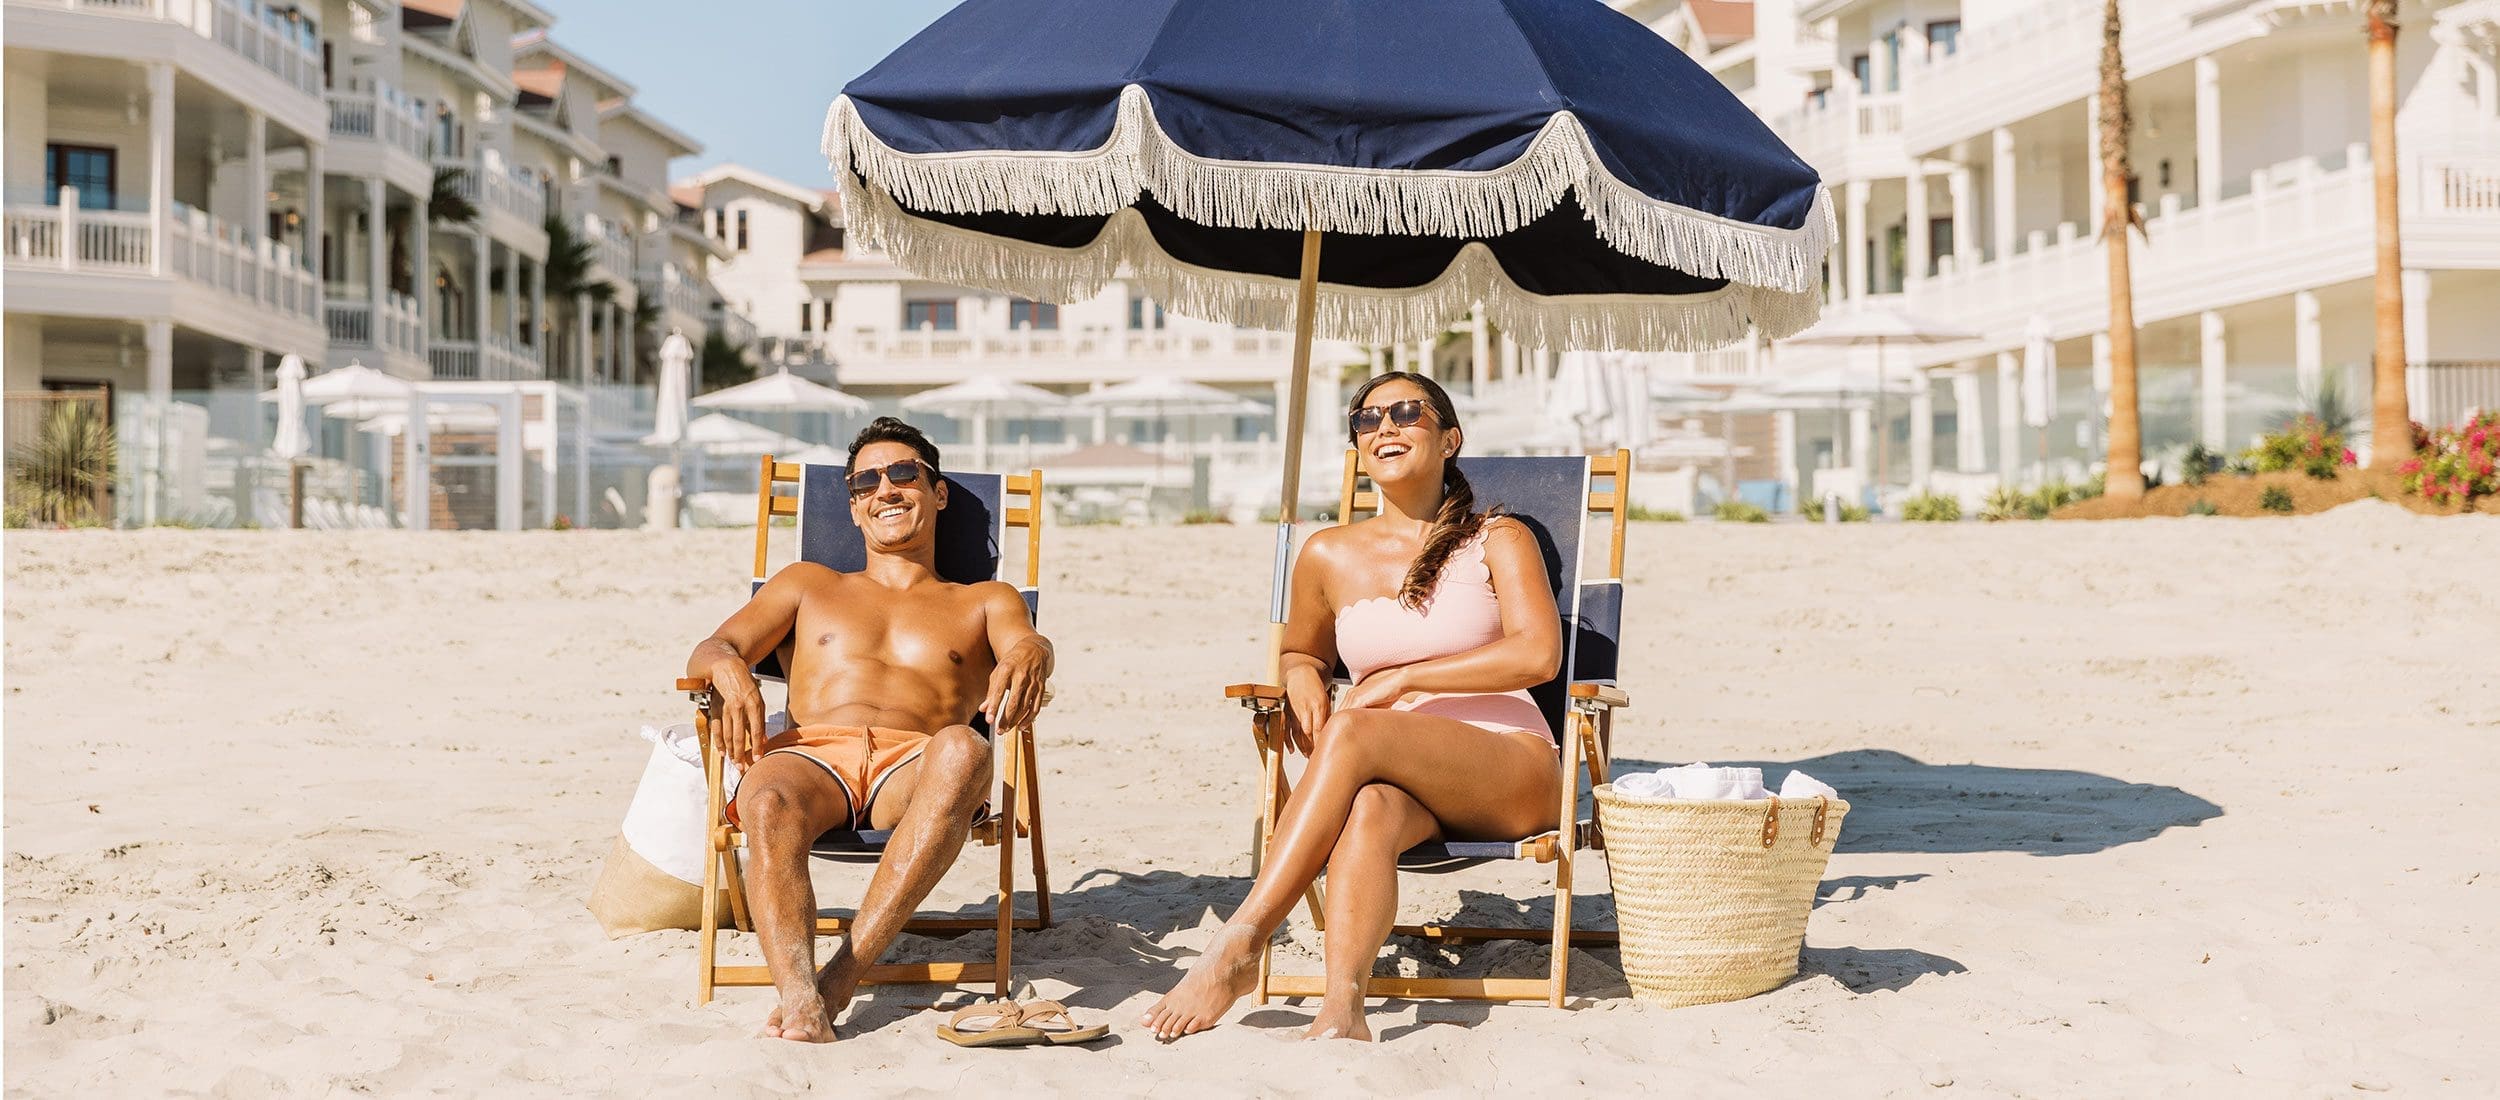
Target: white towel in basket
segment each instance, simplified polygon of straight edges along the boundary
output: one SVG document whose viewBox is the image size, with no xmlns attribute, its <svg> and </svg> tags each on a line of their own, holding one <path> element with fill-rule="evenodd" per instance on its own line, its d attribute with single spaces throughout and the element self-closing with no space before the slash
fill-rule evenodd
<svg viewBox="0 0 2500 1100">
<path fill-rule="evenodd" d="M 1613 780 L 1613 790 L 1621 797 L 1646 800 L 1759 800 L 1771 797 L 1759 768 L 1716 767 L 1703 762 L 1685 766 L 1625 775 Z M 1780 787 L 1779 798 L 1839 797 L 1835 790 L 1800 771 L 1792 771 Z"/>
</svg>

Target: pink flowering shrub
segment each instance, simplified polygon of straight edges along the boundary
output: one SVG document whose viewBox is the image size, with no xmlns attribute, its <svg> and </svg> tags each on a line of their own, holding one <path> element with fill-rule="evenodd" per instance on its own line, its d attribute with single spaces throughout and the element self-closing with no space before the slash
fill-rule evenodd
<svg viewBox="0 0 2500 1100">
<path fill-rule="evenodd" d="M 2476 498 L 2500 494 L 2500 411 L 2485 411 L 2457 427 L 2429 430 L 2415 424 L 2416 455 L 2398 466 L 2406 489 L 2438 505 L 2471 504 Z"/>
<path fill-rule="evenodd" d="M 2356 457 L 2348 447 L 2342 433 L 2331 430 L 2314 414 L 2302 414 L 2266 436 L 2242 457 L 2260 473 L 2299 469 L 2318 479 L 2335 479 L 2340 468 L 2354 466 Z"/>
</svg>

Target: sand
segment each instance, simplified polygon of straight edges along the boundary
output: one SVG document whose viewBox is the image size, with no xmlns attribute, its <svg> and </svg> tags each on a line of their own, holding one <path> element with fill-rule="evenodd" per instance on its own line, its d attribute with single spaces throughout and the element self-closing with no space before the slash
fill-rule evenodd
<svg viewBox="0 0 2500 1100">
<path fill-rule="evenodd" d="M 6 538 L 6 1087 L 9 1095 L 664 1094 L 1040 1092 L 1761 1095 L 1812 1086 L 1825 1095 L 2477 1095 L 2500 1088 L 2488 1016 L 2500 922 L 2500 849 L 2489 808 L 2500 759 L 2500 519 L 2419 517 L 2371 501 L 2308 518 L 1989 525 L 1638 525 L 1622 763 L 1744 760 L 1807 768 L 1855 800 L 1794 983 L 1741 1003 L 1665 1011 L 1630 1001 L 1610 950 L 1576 956 L 1570 1008 L 1393 1003 L 1374 1012 L 1379 1046 L 1293 1044 L 1311 1006 L 1242 1007 L 1228 1026 L 1165 1048 L 1127 1027 L 1243 892 L 1253 757 L 1218 687 L 1259 667 L 1268 538 L 1262 528 L 1052 531 L 1046 628 L 1060 640 L 1059 700 L 1041 730 L 1060 926 L 1019 938 L 1019 976 L 1122 1030 L 1099 1049 L 967 1053 L 930 1035 L 932 988 L 875 989 L 824 1049 L 749 1038 L 770 1004 L 762 989 L 694 1005 L 692 932 L 606 940 L 582 905 L 646 755 L 638 724 L 681 715 L 669 680 L 740 589 L 749 544 L 742 533 L 18 533 Z M 1409 914 L 1550 912 L 1533 868 L 1407 880 Z M 1435 974 L 1537 973 L 1540 949 L 1394 945 L 1382 967 Z M 968 856 L 929 907 L 947 913 L 979 904 L 988 863 Z M 1285 966 L 1316 967 L 1316 939 L 1293 931 Z M 860 877 L 820 872 L 828 903 L 850 901 Z"/>
</svg>

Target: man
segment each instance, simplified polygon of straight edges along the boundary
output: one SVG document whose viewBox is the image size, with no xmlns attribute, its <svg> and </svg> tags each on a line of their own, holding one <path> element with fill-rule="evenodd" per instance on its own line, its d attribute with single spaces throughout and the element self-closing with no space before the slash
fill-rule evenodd
<svg viewBox="0 0 2500 1100">
<path fill-rule="evenodd" d="M 1052 646 L 1034 630 L 1019 592 L 1006 583 L 950 584 L 935 573 L 937 516 L 948 504 L 937 449 L 917 428 L 883 417 L 858 434 L 849 451 L 849 507 L 866 541 L 866 568 L 852 575 L 801 561 L 781 570 L 689 657 L 687 676 L 708 678 L 721 704 L 716 733 L 727 757 L 744 769 L 730 813 L 748 835 L 748 905 L 779 999 L 762 1035 L 825 1043 L 859 983 L 960 852 L 991 779 L 991 746 L 967 724 L 977 711 L 997 731 L 1021 729 L 1037 712 L 1054 662 Z M 819 973 L 815 966 L 815 901 L 807 865 L 810 843 L 833 828 L 894 830 L 845 940 Z M 783 641 L 791 729 L 766 739 L 764 704 L 750 666 Z"/>
</svg>

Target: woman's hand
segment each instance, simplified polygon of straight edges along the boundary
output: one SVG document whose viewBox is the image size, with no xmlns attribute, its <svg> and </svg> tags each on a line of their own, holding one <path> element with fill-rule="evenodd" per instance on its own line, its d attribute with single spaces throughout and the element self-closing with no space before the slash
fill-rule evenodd
<svg viewBox="0 0 2500 1100">
<path fill-rule="evenodd" d="M 1376 671 L 1349 689 L 1340 705 L 1345 709 L 1388 708 L 1410 693 L 1407 670 L 1401 666 Z"/>
<path fill-rule="evenodd" d="M 1331 691 L 1325 677 L 1310 664 L 1298 664 L 1286 670 L 1283 676 L 1286 710 L 1290 720 L 1287 724 L 1285 743 L 1287 751 L 1309 755 L 1318 732 L 1327 722 L 1331 713 Z"/>
</svg>

